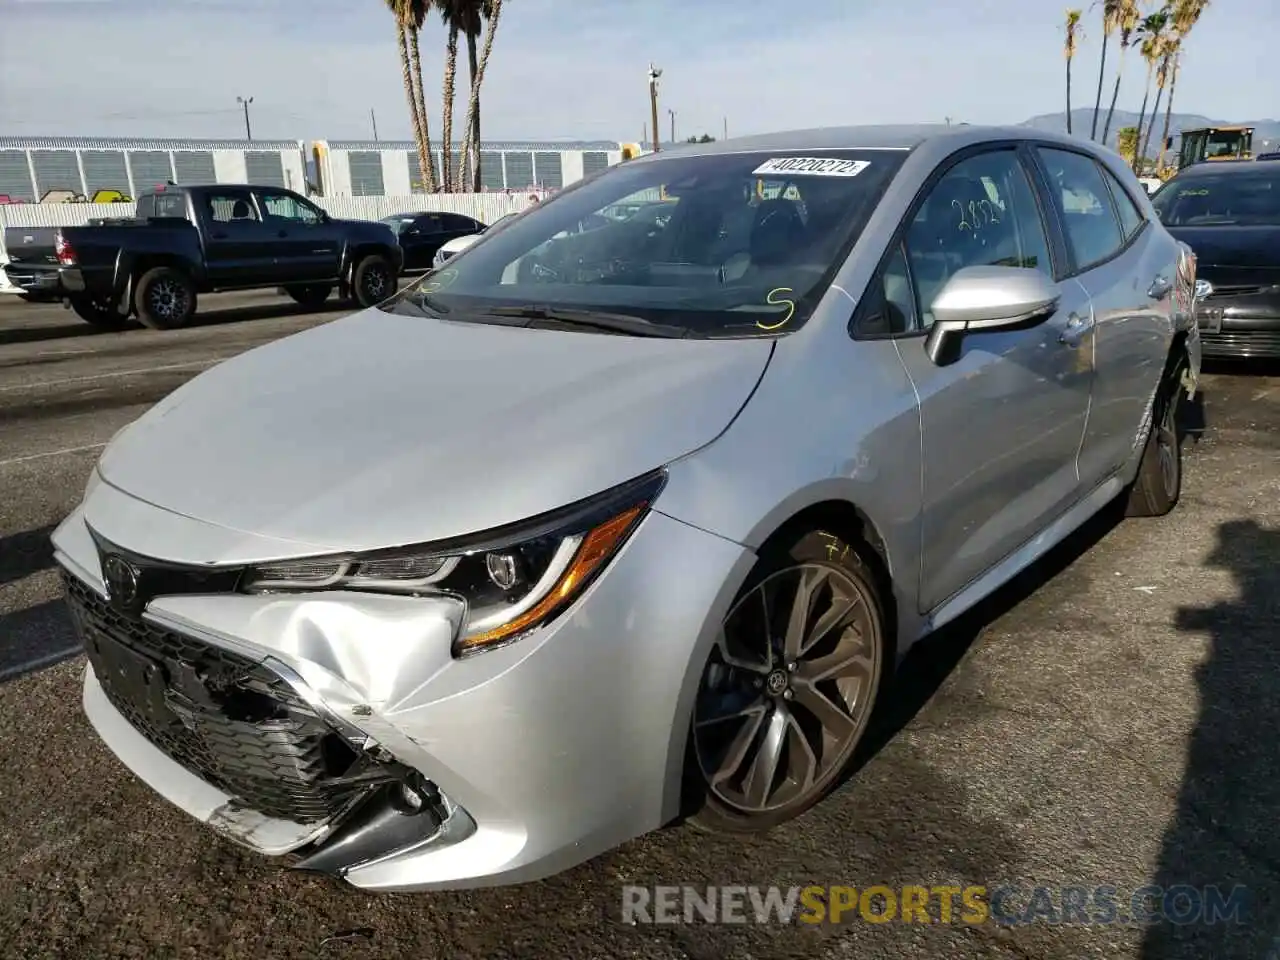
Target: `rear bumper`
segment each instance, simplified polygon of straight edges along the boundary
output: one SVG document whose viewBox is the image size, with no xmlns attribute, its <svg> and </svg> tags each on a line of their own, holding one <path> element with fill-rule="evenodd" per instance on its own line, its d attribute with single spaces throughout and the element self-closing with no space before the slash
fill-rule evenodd
<svg viewBox="0 0 1280 960">
<path fill-rule="evenodd" d="M 12 262 L 4 265 L 4 272 L 9 284 L 22 292 L 53 295 L 63 293 L 81 293 L 87 288 L 80 268 L 48 265 L 16 263 Z"/>
<path fill-rule="evenodd" d="M 1228 298 L 1213 297 L 1197 304 L 1197 317 L 1205 357 L 1227 358 L 1280 358 L 1280 287 L 1272 291 Z"/>
</svg>

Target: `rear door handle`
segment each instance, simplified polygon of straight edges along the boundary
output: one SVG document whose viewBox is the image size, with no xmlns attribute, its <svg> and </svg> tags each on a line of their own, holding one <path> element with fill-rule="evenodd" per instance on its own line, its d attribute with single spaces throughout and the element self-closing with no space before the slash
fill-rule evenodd
<svg viewBox="0 0 1280 960">
<path fill-rule="evenodd" d="M 284 230 L 280 230 L 277 235 L 280 238 L 288 238 L 288 233 Z"/>
<path fill-rule="evenodd" d="M 1162 299 L 1169 294 L 1173 287 L 1172 283 L 1163 275 L 1157 275 L 1148 290 L 1147 295 L 1153 299 Z"/>
<path fill-rule="evenodd" d="M 227 239 L 227 234 L 223 232 L 216 232 L 211 235 L 213 239 Z"/>
<path fill-rule="evenodd" d="M 1059 344 L 1071 347 L 1078 347 L 1089 333 L 1093 330 L 1095 323 L 1092 315 L 1087 316 L 1074 312 L 1068 316 L 1068 322 L 1066 327 L 1059 336 Z"/>
</svg>

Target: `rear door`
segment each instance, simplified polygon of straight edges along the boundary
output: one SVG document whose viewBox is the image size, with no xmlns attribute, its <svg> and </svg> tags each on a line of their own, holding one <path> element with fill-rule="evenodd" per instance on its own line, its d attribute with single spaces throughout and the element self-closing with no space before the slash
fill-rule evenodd
<svg viewBox="0 0 1280 960">
<path fill-rule="evenodd" d="M 275 278 L 280 283 L 312 282 L 332 280 L 338 277 L 341 253 L 341 232 L 338 226 L 328 221 L 319 209 L 291 192 L 279 189 L 261 188 L 254 191 L 272 244 Z"/>
<path fill-rule="evenodd" d="M 206 271 L 210 285 L 216 288 L 264 285 L 272 282 L 274 254 L 271 242 L 273 238 L 264 224 L 248 187 L 227 186 L 192 194 L 192 202 L 200 207 L 196 212 L 203 227 Z"/>
<path fill-rule="evenodd" d="M 447 239 L 443 217 L 440 213 L 431 212 L 423 214 L 415 218 L 412 224 L 400 234 L 400 243 L 405 254 L 404 270 L 409 272 L 430 270 L 435 253 Z"/>
<path fill-rule="evenodd" d="M 923 441 L 923 489 L 920 599 L 922 611 L 933 610 L 1032 538 L 1081 496 L 1075 462 L 1089 407 L 1091 366 L 1069 334 L 1091 312 L 1088 296 L 1079 284 L 1062 274 L 1062 244 L 1053 219 L 1034 187 L 1027 156 L 1015 144 L 967 150 L 938 169 L 901 230 L 901 243 L 890 251 L 879 276 L 885 309 L 863 318 L 860 336 L 897 338 L 900 356 L 918 395 Z M 1003 265 L 1041 271 L 1057 280 L 1062 299 L 1057 313 L 1030 329 L 974 333 L 966 336 L 958 362 L 936 366 L 925 352 L 925 338 L 933 322 L 930 305 L 951 276 L 964 266 Z"/>
<path fill-rule="evenodd" d="M 1166 361 L 1173 332 L 1170 324 L 1177 271 L 1177 246 L 1150 222 L 1120 179 L 1087 153 L 1043 145 L 1035 150 L 1054 204 L 1062 221 L 1073 275 L 1089 293 L 1094 309 L 1089 329 L 1080 331 L 1081 349 L 1090 355 L 1095 371 L 1092 405 L 1080 453 L 1081 480 L 1090 487 L 1104 481 L 1127 463 L 1145 439 L 1144 421 Z"/>
</svg>

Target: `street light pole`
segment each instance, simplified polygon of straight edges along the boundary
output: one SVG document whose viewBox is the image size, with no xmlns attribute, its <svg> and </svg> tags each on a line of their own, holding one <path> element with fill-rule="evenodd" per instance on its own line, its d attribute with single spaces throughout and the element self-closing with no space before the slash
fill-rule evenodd
<svg viewBox="0 0 1280 960">
<path fill-rule="evenodd" d="M 667 109 L 670 116 L 671 141 L 674 145 L 676 141 L 676 112 L 671 109 Z"/>
<path fill-rule="evenodd" d="M 662 74 L 662 70 L 657 68 L 651 63 L 648 74 L 653 140 L 653 149 L 655 153 L 660 151 L 660 135 L 658 105 L 658 80 Z"/>
<path fill-rule="evenodd" d="M 249 112 L 249 105 L 253 103 L 254 99 L 252 96 L 245 98 L 237 96 L 237 102 L 243 106 L 245 122 L 246 135 L 246 139 L 250 141 L 252 140 Z"/>
</svg>

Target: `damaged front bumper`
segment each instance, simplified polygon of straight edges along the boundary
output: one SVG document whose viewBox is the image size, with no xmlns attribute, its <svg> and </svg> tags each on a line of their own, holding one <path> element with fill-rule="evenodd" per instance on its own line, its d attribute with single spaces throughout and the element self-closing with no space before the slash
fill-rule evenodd
<svg viewBox="0 0 1280 960">
<path fill-rule="evenodd" d="M 410 891 L 517 883 L 552 875 L 668 822 L 678 814 L 684 739 L 700 658 L 752 557 L 745 549 L 656 512 L 649 515 L 605 574 L 561 618 L 519 642 L 459 660 L 451 655 L 460 609 L 448 599 L 347 592 L 263 595 L 211 590 L 159 591 L 139 616 L 113 623 L 97 536 L 192 569 L 214 554 L 254 563 L 281 546 L 161 510 L 99 482 L 54 535 L 55 556 L 67 579 L 68 598 L 86 640 L 85 710 L 103 740 L 136 775 L 176 805 L 240 844 L 300 868 L 325 871 L 365 890 Z M 708 574 L 690 581 L 689 565 Z"/>
</svg>

